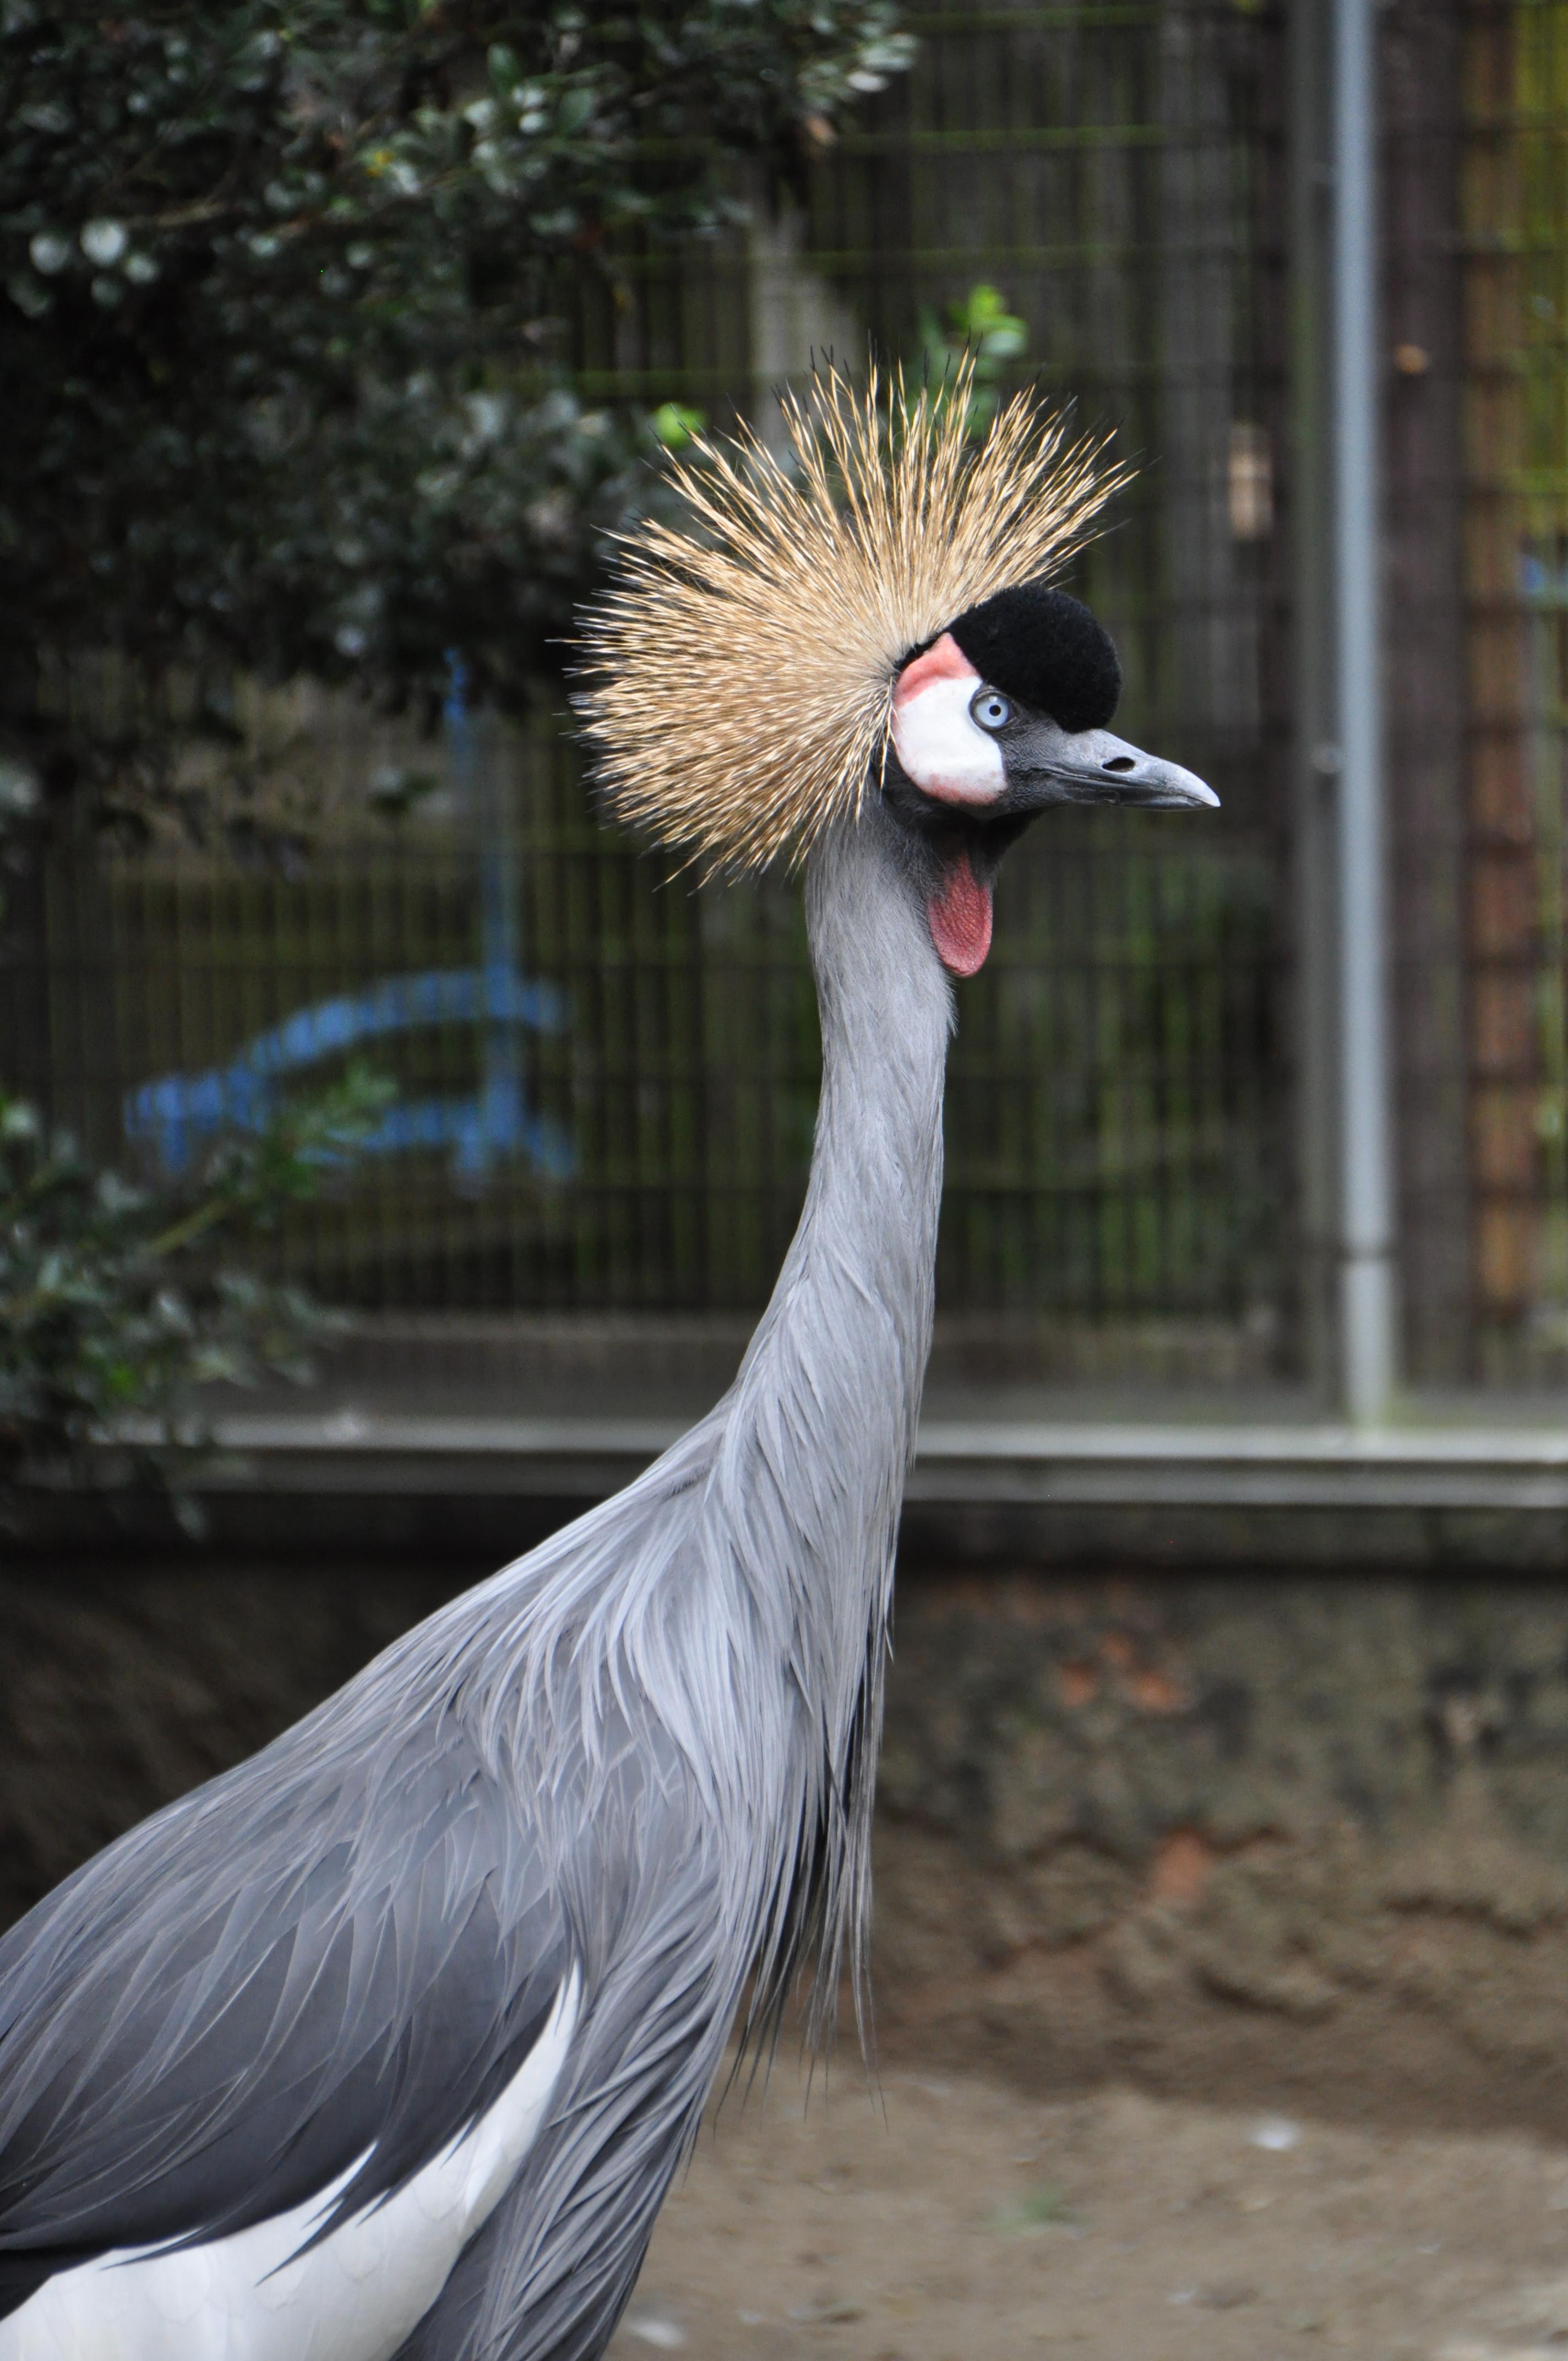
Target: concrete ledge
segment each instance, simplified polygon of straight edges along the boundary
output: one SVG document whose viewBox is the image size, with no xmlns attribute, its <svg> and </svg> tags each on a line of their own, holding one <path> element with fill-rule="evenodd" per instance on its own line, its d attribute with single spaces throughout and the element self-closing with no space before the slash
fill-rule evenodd
<svg viewBox="0 0 1568 2361">
<path fill-rule="evenodd" d="M 909 1496 L 1089 1505 L 1264 1508 L 1367 1508 L 1568 1510 L 1568 1432 L 1506 1432 L 1475 1429 L 1358 1431 L 1341 1426 L 1025 1425 L 975 1427 L 946 1421 L 923 1427 Z"/>
<path fill-rule="evenodd" d="M 1000 1422 L 947 1418 L 926 1422 L 907 1491 L 905 1555 L 962 1562 L 1444 1565 L 1568 1571 L 1568 1430 L 1453 1424 L 1363 1433 L 1327 1423 L 1241 1424 Z M 193 1475 L 212 1537 L 228 1546 L 291 1546 L 305 1539 L 341 1547 L 512 1553 L 631 1479 L 684 1429 L 685 1420 L 451 1416 L 340 1408 L 324 1413 L 267 1409 L 225 1415 L 214 1426 L 215 1455 Z M 168 1505 L 121 1494 L 40 1494 L 32 1539 L 40 1545 L 165 1543 L 172 1530 Z"/>
</svg>

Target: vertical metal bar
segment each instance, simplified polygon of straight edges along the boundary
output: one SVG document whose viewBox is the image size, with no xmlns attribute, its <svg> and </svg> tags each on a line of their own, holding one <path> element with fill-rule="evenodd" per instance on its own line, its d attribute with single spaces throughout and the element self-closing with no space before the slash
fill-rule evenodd
<svg viewBox="0 0 1568 2361">
<path fill-rule="evenodd" d="M 1300 1235 L 1299 1279 L 1303 1357 L 1315 1389 L 1338 1397 L 1336 1275 L 1338 1263 L 1337 918 L 1334 857 L 1332 602 L 1334 555 L 1332 507 L 1330 236 L 1332 223 L 1332 171 L 1329 139 L 1329 0 L 1298 0 L 1288 16 L 1290 198 L 1289 373 L 1293 678 L 1295 710 L 1293 852 L 1297 935 L 1292 975 L 1299 1086 L 1297 1148 Z"/>
<path fill-rule="evenodd" d="M 1300 0 L 1292 13 L 1292 345 L 1298 729 L 1297 806 L 1300 929 L 1298 982 L 1301 1056 L 1301 1170 L 1307 1341 L 1311 1369 L 1353 1422 L 1375 1423 L 1387 1414 L 1396 1378 L 1393 1194 L 1387 1025 L 1379 626 L 1378 347 L 1374 0 Z"/>
<path fill-rule="evenodd" d="M 1395 1380 L 1394 1219 L 1387 1012 L 1379 576 L 1380 510 L 1377 455 L 1379 387 L 1374 0 L 1333 0 L 1331 99 L 1333 192 L 1332 249 L 1333 509 L 1335 555 L 1334 658 L 1339 709 L 1337 796 L 1340 1142 L 1340 1360 L 1343 1408 L 1354 1422 L 1371 1423 L 1386 1416 Z"/>
</svg>

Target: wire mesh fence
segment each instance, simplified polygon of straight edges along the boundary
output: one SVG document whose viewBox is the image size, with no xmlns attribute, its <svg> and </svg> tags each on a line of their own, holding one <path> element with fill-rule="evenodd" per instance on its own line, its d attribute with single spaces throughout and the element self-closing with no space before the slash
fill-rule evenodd
<svg viewBox="0 0 1568 2361">
<path fill-rule="evenodd" d="M 1471 643 L 1473 1160 L 1477 1361 L 1488 1374 L 1529 1378 L 1568 1373 L 1568 1037 L 1565 1031 L 1568 730 L 1568 9 L 1538 5 L 1475 10 L 1467 45 L 1465 475 L 1469 485 L 1466 587 Z"/>
<path fill-rule="evenodd" d="M 951 1072 L 941 1304 L 981 1334 L 1014 1334 L 1028 1366 L 1254 1377 L 1296 1360 L 1285 798 L 1288 617 L 1282 557 L 1281 28 L 1274 11 L 1189 0 L 1138 5 L 927 11 L 919 65 L 788 192 L 758 191 L 758 225 L 691 258 L 629 253 L 617 302 L 596 288 L 566 290 L 578 381 L 593 396 L 673 399 L 766 425 L 770 388 L 825 346 L 927 365 L 975 324 L 977 289 L 992 286 L 1016 331 L 996 355 L 1000 386 L 1030 378 L 1116 435 L 1143 471 L 1078 580 L 1119 638 L 1128 681 L 1119 728 L 1212 778 L 1224 801 L 1217 819 L 1058 813 L 1035 829 L 1003 871 L 992 963 L 964 993 Z M 280 1251 L 335 1298 L 371 1307 L 744 1312 L 764 1296 L 800 1203 L 815 1099 L 817 1042 L 796 889 L 786 881 L 698 896 L 596 823 L 566 737 L 549 719 L 520 735 L 460 713 L 431 747 L 306 693 L 269 704 L 238 690 L 247 729 L 278 738 L 277 781 L 316 796 L 315 848 L 292 874 L 184 848 L 93 862 L 60 851 L 35 927 L 13 938 L 9 987 L 35 1081 L 99 1149 L 171 1173 L 218 1112 L 361 1052 L 398 1078 L 400 1106 L 352 1198 L 303 1215 Z"/>
<path fill-rule="evenodd" d="M 1390 580 L 1388 756 L 1394 801 L 1395 1019 L 1399 1062 L 1400 1222 L 1409 1369 L 1417 1379 L 1558 1382 L 1568 1367 L 1568 1120 L 1564 1116 L 1564 529 L 1568 522 L 1568 9 L 1558 0 L 1396 0 L 1384 21 L 1387 521 Z"/>
</svg>

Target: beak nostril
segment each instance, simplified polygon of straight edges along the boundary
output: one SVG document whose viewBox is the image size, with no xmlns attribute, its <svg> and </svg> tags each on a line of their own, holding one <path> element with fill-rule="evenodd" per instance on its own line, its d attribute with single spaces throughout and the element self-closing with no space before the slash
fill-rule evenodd
<svg viewBox="0 0 1568 2361">
<path fill-rule="evenodd" d="M 1105 760 L 1100 767 L 1105 772 L 1125 774 L 1135 771 L 1137 767 L 1136 759 L 1128 755 L 1121 755 Z"/>
</svg>

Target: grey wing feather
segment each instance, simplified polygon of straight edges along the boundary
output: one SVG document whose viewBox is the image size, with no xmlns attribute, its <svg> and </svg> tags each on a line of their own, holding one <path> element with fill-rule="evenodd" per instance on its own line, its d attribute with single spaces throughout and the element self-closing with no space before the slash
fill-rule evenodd
<svg viewBox="0 0 1568 2361">
<path fill-rule="evenodd" d="M 735 1994 L 713 1939 L 718 1903 L 716 1864 L 676 1816 L 648 1829 L 647 1871 L 615 1958 L 595 1986 L 594 2005 L 551 2121 L 497 2212 L 459 2259 L 441 2299 L 400 2350 L 400 2361 L 591 2361 L 602 2352 L 634 2285 L 660 2206 L 694 2141 L 727 2033 Z"/>
<path fill-rule="evenodd" d="M 0 2318 L 53 2271 L 110 2247 L 221 2235 L 298 2204 L 364 2158 L 323 2228 L 400 2184 L 485 2109 L 532 2045 L 569 1964 L 563 1919 L 538 1861 L 456 1723 L 432 1715 L 367 1753 L 301 1743 L 308 1723 L 228 1777 L 181 1802 L 91 1861 L 0 1941 Z"/>
</svg>

